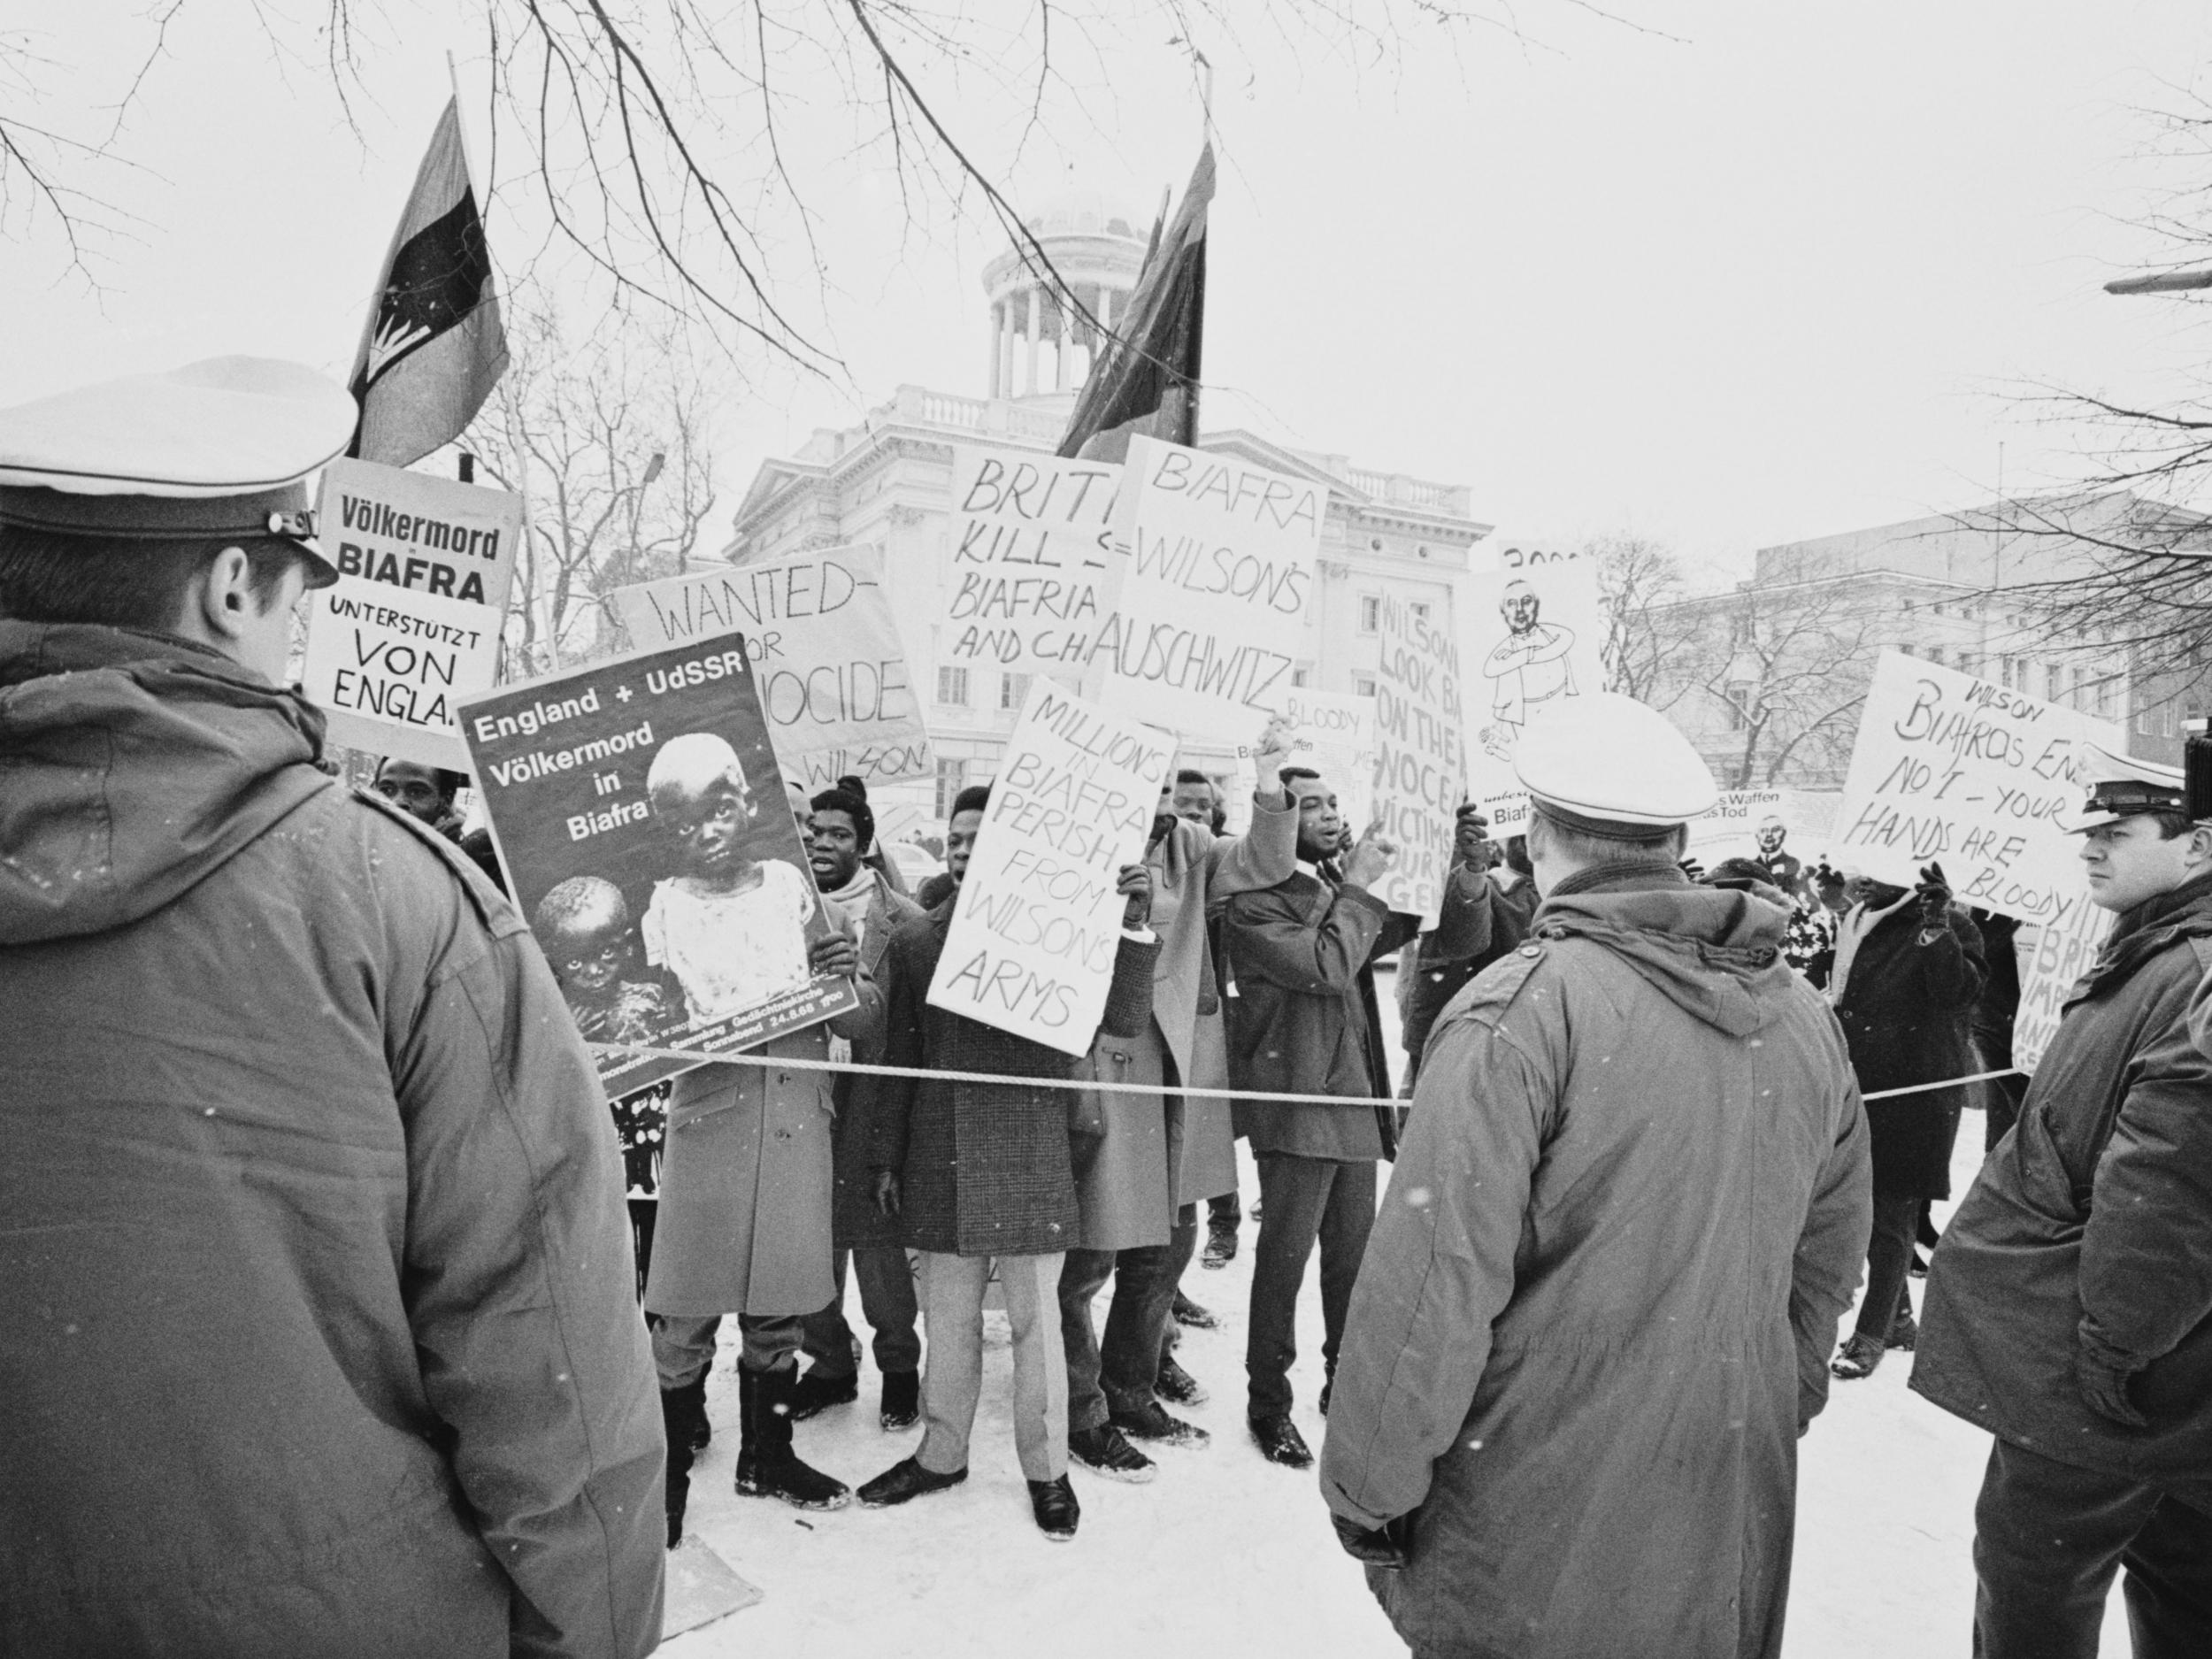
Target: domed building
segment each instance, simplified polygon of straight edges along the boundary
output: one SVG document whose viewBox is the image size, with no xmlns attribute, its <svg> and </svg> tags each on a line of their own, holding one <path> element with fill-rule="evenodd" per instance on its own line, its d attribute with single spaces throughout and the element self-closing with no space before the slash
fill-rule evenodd
<svg viewBox="0 0 2212 1659">
<path fill-rule="evenodd" d="M 955 445 L 969 443 L 1053 452 L 1099 352 L 1099 327 L 1113 327 L 1132 301 L 1152 226 L 1096 193 L 1076 191 L 1053 200 L 1025 222 L 1062 280 L 1049 283 L 1027 245 L 1008 248 L 982 272 L 991 321 L 988 373 L 981 397 L 903 385 L 854 427 L 818 430 L 795 456 L 763 462 L 737 511 L 726 557 L 737 564 L 768 562 L 814 549 L 869 542 L 882 550 L 891 603 L 938 763 L 935 784 L 894 785 L 871 794 L 884 834 L 896 836 L 916 823 L 941 818 L 960 787 L 992 778 L 1027 690 L 1028 676 L 941 663 L 937 619 L 951 581 L 949 534 Z M 1304 636 L 1293 680 L 1325 691 L 1373 694 L 1381 602 L 1387 594 L 1421 611 L 1446 608 L 1471 549 L 1492 527 L 1472 517 L 1468 488 L 1355 465 L 1346 455 L 1294 450 L 1242 429 L 1202 432 L 1199 447 L 1325 484 L 1329 501 L 1317 586 L 1303 617 Z M 1187 744 L 1179 762 L 1226 779 L 1234 757 L 1229 747 Z"/>
</svg>

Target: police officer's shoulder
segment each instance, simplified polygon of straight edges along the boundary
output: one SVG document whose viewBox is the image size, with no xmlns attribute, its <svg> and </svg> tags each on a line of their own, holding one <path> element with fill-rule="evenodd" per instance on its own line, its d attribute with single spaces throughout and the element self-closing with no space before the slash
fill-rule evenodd
<svg viewBox="0 0 2212 1659">
<path fill-rule="evenodd" d="M 1483 969 L 1446 1010 L 1448 1016 L 1466 1015 L 1494 1022 L 1518 1000 L 1548 962 L 1557 941 L 1535 935 Z"/>
<path fill-rule="evenodd" d="M 501 938 L 528 930 L 515 907 L 494 887 L 459 845 L 373 791 L 355 787 L 347 792 L 349 799 L 385 823 L 396 826 L 414 841 L 427 849 L 455 877 L 475 917 L 493 937 Z"/>
</svg>

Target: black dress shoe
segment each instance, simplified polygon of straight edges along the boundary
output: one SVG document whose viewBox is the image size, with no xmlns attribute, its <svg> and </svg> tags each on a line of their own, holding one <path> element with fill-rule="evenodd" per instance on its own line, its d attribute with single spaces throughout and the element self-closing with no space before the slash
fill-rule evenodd
<svg viewBox="0 0 2212 1659">
<path fill-rule="evenodd" d="M 906 1458 L 858 1488 L 856 1495 L 863 1507 L 877 1508 L 890 1507 L 961 1484 L 968 1478 L 966 1467 L 943 1475 L 924 1469 L 914 1457 Z"/>
<path fill-rule="evenodd" d="M 1209 1396 L 1202 1384 L 1171 1356 L 1164 1356 L 1156 1374 L 1155 1391 L 1161 1398 L 1179 1405 L 1194 1406 L 1204 1403 Z"/>
<path fill-rule="evenodd" d="M 1325 1418 L 1328 1413 L 1333 1390 L 1333 1377 L 1325 1379 L 1318 1395 L 1317 1407 L 1319 1414 Z"/>
<path fill-rule="evenodd" d="M 1217 1315 L 1192 1300 L 1178 1289 L 1171 1308 L 1171 1316 L 1176 1323 L 1194 1329 L 1212 1330 L 1219 1328 L 1221 1322 Z"/>
<path fill-rule="evenodd" d="M 1131 1445 L 1120 1429 L 1110 1422 L 1087 1429 L 1069 1431 L 1068 1438 L 1069 1455 L 1074 1462 L 1105 1478 L 1136 1484 L 1150 1482 L 1158 1470 L 1153 1461 Z"/>
<path fill-rule="evenodd" d="M 1115 1410 L 1110 1413 L 1110 1423 L 1128 1438 L 1154 1443 L 1194 1449 L 1210 1444 L 1210 1436 L 1206 1430 L 1171 1414 L 1155 1402 L 1133 1410 Z"/>
<path fill-rule="evenodd" d="M 1202 1266 L 1211 1271 L 1225 1268 L 1237 1255 L 1239 1240 L 1237 1229 L 1233 1225 L 1217 1225 L 1211 1227 L 1202 1257 Z"/>
<path fill-rule="evenodd" d="M 910 1427 L 919 1419 L 919 1371 L 886 1374 L 883 1379 L 879 1419 L 882 1428 L 887 1432 L 900 1431 Z"/>
<path fill-rule="evenodd" d="M 1050 1481 L 1027 1481 L 1036 1523 L 1048 1539 L 1056 1541 L 1069 1541 L 1075 1536 L 1079 1518 L 1079 1507 L 1068 1476 L 1064 1474 Z"/>
<path fill-rule="evenodd" d="M 792 1391 L 789 1419 L 794 1422 L 806 1421 L 829 1407 L 855 1402 L 858 1395 L 858 1381 L 856 1372 L 827 1378 L 817 1368 L 807 1371 Z"/>
<path fill-rule="evenodd" d="M 1309 1469 L 1313 1463 L 1312 1455 L 1289 1416 L 1284 1415 L 1248 1419 L 1253 1440 L 1268 1461 L 1295 1469 Z"/>
</svg>

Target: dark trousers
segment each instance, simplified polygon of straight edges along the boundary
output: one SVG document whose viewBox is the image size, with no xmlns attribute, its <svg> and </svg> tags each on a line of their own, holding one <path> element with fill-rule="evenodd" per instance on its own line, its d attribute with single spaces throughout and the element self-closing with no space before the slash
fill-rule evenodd
<svg viewBox="0 0 2212 1659">
<path fill-rule="evenodd" d="M 2135 1659 L 2200 1659 L 2212 1653 L 2212 1517 L 2130 1477 L 2075 1468 L 1999 1441 L 1993 1447 L 1977 1506 L 1974 1559 L 1978 1580 L 1973 1651 L 1983 1659 L 2087 1659 L 2097 1653 L 2104 1606 L 2115 1574 L 2121 1567 Z"/>
<path fill-rule="evenodd" d="M 1873 1227 L 1868 1248 L 1868 1285 L 1855 1325 L 1857 1333 L 1885 1340 L 1901 1313 L 1909 1311 L 1907 1284 L 1922 1202 L 1916 1194 L 1896 1195 L 1876 1193 L 1873 1202 Z"/>
<path fill-rule="evenodd" d="M 1294 1400 L 1287 1374 L 1296 1357 L 1295 1309 L 1309 1259 L 1318 1241 L 1325 1329 L 1324 1364 L 1333 1375 L 1353 1289 L 1376 1211 L 1376 1168 L 1374 1160 L 1343 1162 L 1263 1152 L 1256 1156 L 1263 1213 L 1256 1245 L 1248 1339 L 1248 1415 L 1257 1419 L 1287 1414 Z"/>
<path fill-rule="evenodd" d="M 886 1375 L 916 1371 L 920 1363 L 921 1342 L 918 1332 L 918 1309 L 913 1277 L 904 1248 L 895 1246 L 863 1246 L 833 1252 L 833 1276 L 838 1292 L 830 1303 L 803 1321 L 803 1351 L 826 1379 L 855 1374 L 854 1338 L 843 1310 L 848 1256 L 857 1280 L 863 1312 L 873 1333 L 872 1351 L 879 1370 Z"/>
<path fill-rule="evenodd" d="M 1069 1383 L 1069 1426 L 1071 1431 L 1089 1430 L 1106 1423 L 1111 1414 L 1141 1409 L 1150 1403 L 1177 1285 L 1194 1250 L 1197 1233 L 1195 1205 L 1183 1208 L 1167 1244 L 1115 1250 L 1069 1250 L 1057 1286 Z M 1094 1299 L 1110 1276 L 1115 1285 L 1102 1342 L 1093 1317 Z"/>
</svg>

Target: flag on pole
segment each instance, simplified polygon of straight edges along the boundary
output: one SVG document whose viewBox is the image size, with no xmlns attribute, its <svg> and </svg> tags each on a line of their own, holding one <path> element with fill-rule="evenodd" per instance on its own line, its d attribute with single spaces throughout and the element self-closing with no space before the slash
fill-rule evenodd
<svg viewBox="0 0 2212 1659">
<path fill-rule="evenodd" d="M 1115 323 L 1120 337 L 1086 382 L 1057 452 L 1064 457 L 1119 462 L 1125 458 L 1129 437 L 1141 434 L 1188 446 L 1196 444 L 1203 325 L 1208 211 L 1215 186 L 1215 161 L 1210 142 L 1204 146 L 1172 222 L 1149 253 L 1125 318 Z"/>
<path fill-rule="evenodd" d="M 492 389 L 509 362 L 487 244 L 464 148 L 457 96 L 444 108 L 386 258 L 349 383 L 362 413 L 352 454 L 363 459 L 403 467 L 459 435 Z"/>
</svg>

